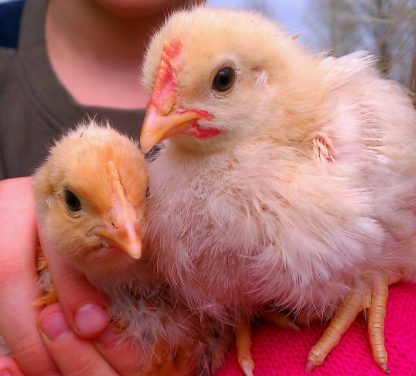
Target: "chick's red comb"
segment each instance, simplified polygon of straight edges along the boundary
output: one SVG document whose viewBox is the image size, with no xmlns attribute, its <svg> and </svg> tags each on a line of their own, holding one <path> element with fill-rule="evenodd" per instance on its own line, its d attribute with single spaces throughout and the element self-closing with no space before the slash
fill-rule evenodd
<svg viewBox="0 0 416 376">
<path fill-rule="evenodd" d="M 163 114 L 169 112 L 173 105 L 176 99 L 176 92 L 177 87 L 173 72 L 171 60 L 179 54 L 181 47 L 180 39 L 174 38 L 168 43 L 164 43 L 163 50 L 153 91 L 152 96 L 149 101 L 148 106 L 152 104 Z"/>
</svg>

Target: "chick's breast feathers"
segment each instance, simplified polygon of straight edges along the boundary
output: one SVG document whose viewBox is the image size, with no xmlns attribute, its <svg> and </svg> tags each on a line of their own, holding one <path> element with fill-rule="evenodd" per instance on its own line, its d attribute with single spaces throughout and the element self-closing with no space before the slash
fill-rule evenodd
<svg viewBox="0 0 416 376">
<path fill-rule="evenodd" d="M 353 287 L 356 280 L 379 268 L 415 277 L 416 189 L 416 113 L 405 91 L 398 84 L 380 77 L 374 66 L 374 58 L 364 53 L 355 53 L 338 59 L 309 53 L 276 25 L 255 13 L 212 9 L 201 7 L 173 14 L 151 41 L 143 70 L 144 82 L 153 93 L 155 112 L 147 116 L 166 116 L 166 108 L 159 103 L 166 88 L 157 84 L 168 81 L 175 87 L 170 97 L 169 110 L 179 116 L 192 113 L 196 121 L 186 123 L 162 135 L 167 138 L 159 156 L 149 164 L 150 185 L 148 238 L 154 243 L 159 267 L 193 307 L 223 318 L 229 313 L 250 314 L 267 302 L 297 312 L 312 312 L 320 316 L 331 316 L 335 308 Z M 216 90 L 214 76 L 225 66 L 235 71 L 233 86 L 224 92 Z M 144 144 L 152 126 L 145 122 L 141 137 Z M 214 136 L 201 138 L 201 132 L 208 130 L 217 130 Z"/>
</svg>

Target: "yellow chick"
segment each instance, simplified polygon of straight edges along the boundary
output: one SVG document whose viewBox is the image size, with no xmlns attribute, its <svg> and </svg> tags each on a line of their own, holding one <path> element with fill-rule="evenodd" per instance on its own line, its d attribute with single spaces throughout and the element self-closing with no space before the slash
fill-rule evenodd
<svg viewBox="0 0 416 376">
<path fill-rule="evenodd" d="M 108 125 L 100 126 L 91 121 L 90 124 L 81 125 L 60 139 L 52 148 L 46 162 L 37 170 L 33 177 L 33 186 L 37 209 L 38 226 L 43 242 L 52 244 L 54 249 L 73 267 L 87 277 L 91 282 L 102 290 L 108 290 L 113 284 L 112 279 L 128 278 L 126 269 L 133 272 L 142 253 L 141 234 L 145 225 L 145 201 L 148 182 L 145 160 L 133 141 L 117 132 Z"/>
<path fill-rule="evenodd" d="M 101 126 L 92 121 L 88 124 L 82 124 L 56 142 L 47 160 L 36 172 L 33 178 L 33 185 L 37 209 L 38 226 L 42 242 L 57 252 L 76 270 L 83 274 L 97 288 L 107 294 L 111 301 L 113 321 L 124 330 L 123 339 L 131 341 L 140 348 L 138 361 L 144 375 L 207 375 L 221 364 L 229 341 L 223 326 L 208 320 L 201 322 L 199 316 L 188 310 L 164 281 L 160 279 L 152 263 L 143 248 L 141 240 L 146 222 L 146 193 L 148 182 L 145 160 L 137 145 L 131 139 L 122 135 L 108 125 Z M 50 290 L 50 281 L 44 271 L 41 278 L 44 290 Z"/>
<path fill-rule="evenodd" d="M 416 113 L 405 91 L 397 83 L 381 78 L 374 66 L 374 59 L 364 53 L 355 53 L 338 59 L 309 53 L 275 23 L 256 13 L 198 7 L 191 10 L 174 13 L 151 40 L 143 67 L 143 81 L 151 93 L 140 141 L 144 153 L 165 139 L 159 156 L 149 164 L 150 197 L 147 237 L 152 240 L 160 269 L 181 291 L 182 295 L 192 307 L 219 319 L 230 318 L 238 325 L 237 338 L 241 364 L 247 376 L 253 373 L 254 364 L 250 358 L 248 332 L 243 322 L 268 307 L 288 311 L 301 322 L 333 318 L 322 338 L 311 350 L 306 367 L 309 371 L 321 364 L 360 311 L 368 308 L 370 341 L 375 361 L 388 373 L 383 330 L 388 283 L 401 278 L 416 280 Z"/>
</svg>

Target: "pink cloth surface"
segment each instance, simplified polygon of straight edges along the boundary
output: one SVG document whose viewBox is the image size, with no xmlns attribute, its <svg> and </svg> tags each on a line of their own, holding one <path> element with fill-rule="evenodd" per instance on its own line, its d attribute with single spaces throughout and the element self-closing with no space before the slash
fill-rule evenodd
<svg viewBox="0 0 416 376">
<path fill-rule="evenodd" d="M 315 324 L 298 332 L 279 328 L 266 324 L 261 325 L 254 329 L 252 352 L 256 366 L 254 376 L 276 376 L 280 375 L 289 376 L 307 375 L 316 376 L 386 376 L 375 364 L 372 358 L 365 321 L 359 316 L 344 335 L 336 348 L 330 353 L 321 367 L 317 368 L 310 374 L 306 374 L 304 370 L 308 353 L 323 332 L 324 326 Z M 416 285 L 406 284 L 397 284 L 389 288 L 389 296 L 385 326 L 385 338 L 388 355 L 388 365 L 391 371 L 391 376 L 416 376 Z M 223 366 L 215 376 L 239 376 L 243 375 L 239 368 L 234 347 Z"/>
</svg>

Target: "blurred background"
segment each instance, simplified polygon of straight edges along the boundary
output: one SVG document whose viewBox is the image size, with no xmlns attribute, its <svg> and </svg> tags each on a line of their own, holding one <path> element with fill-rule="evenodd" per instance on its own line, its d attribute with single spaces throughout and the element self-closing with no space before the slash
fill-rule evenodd
<svg viewBox="0 0 416 376">
<path fill-rule="evenodd" d="M 399 81 L 414 92 L 416 92 L 416 0 L 227 0 L 208 0 L 208 4 L 212 6 L 250 9 L 256 10 L 277 21 L 291 34 L 298 36 L 301 43 L 309 49 L 316 52 L 326 50 L 332 55 L 339 56 L 358 50 L 365 50 L 369 51 L 378 57 L 378 66 L 383 75 Z"/>
<path fill-rule="evenodd" d="M 256 10 L 277 21 L 291 34 L 298 36 L 301 43 L 310 50 L 317 52 L 325 50 L 332 55 L 339 56 L 358 50 L 366 50 L 378 57 L 378 67 L 384 76 L 397 80 L 416 93 L 416 0 L 207 0 L 208 5 L 219 7 L 240 8 Z M 6 15 L 0 23 L 0 39 L 10 40 L 11 45 L 16 44 L 15 35 L 9 36 L 11 27 L 7 24 L 17 23 L 20 16 L 20 7 L 14 7 L 13 12 L 4 5 L 8 3 L 22 3 L 22 0 L 0 0 L 1 9 Z"/>
</svg>

